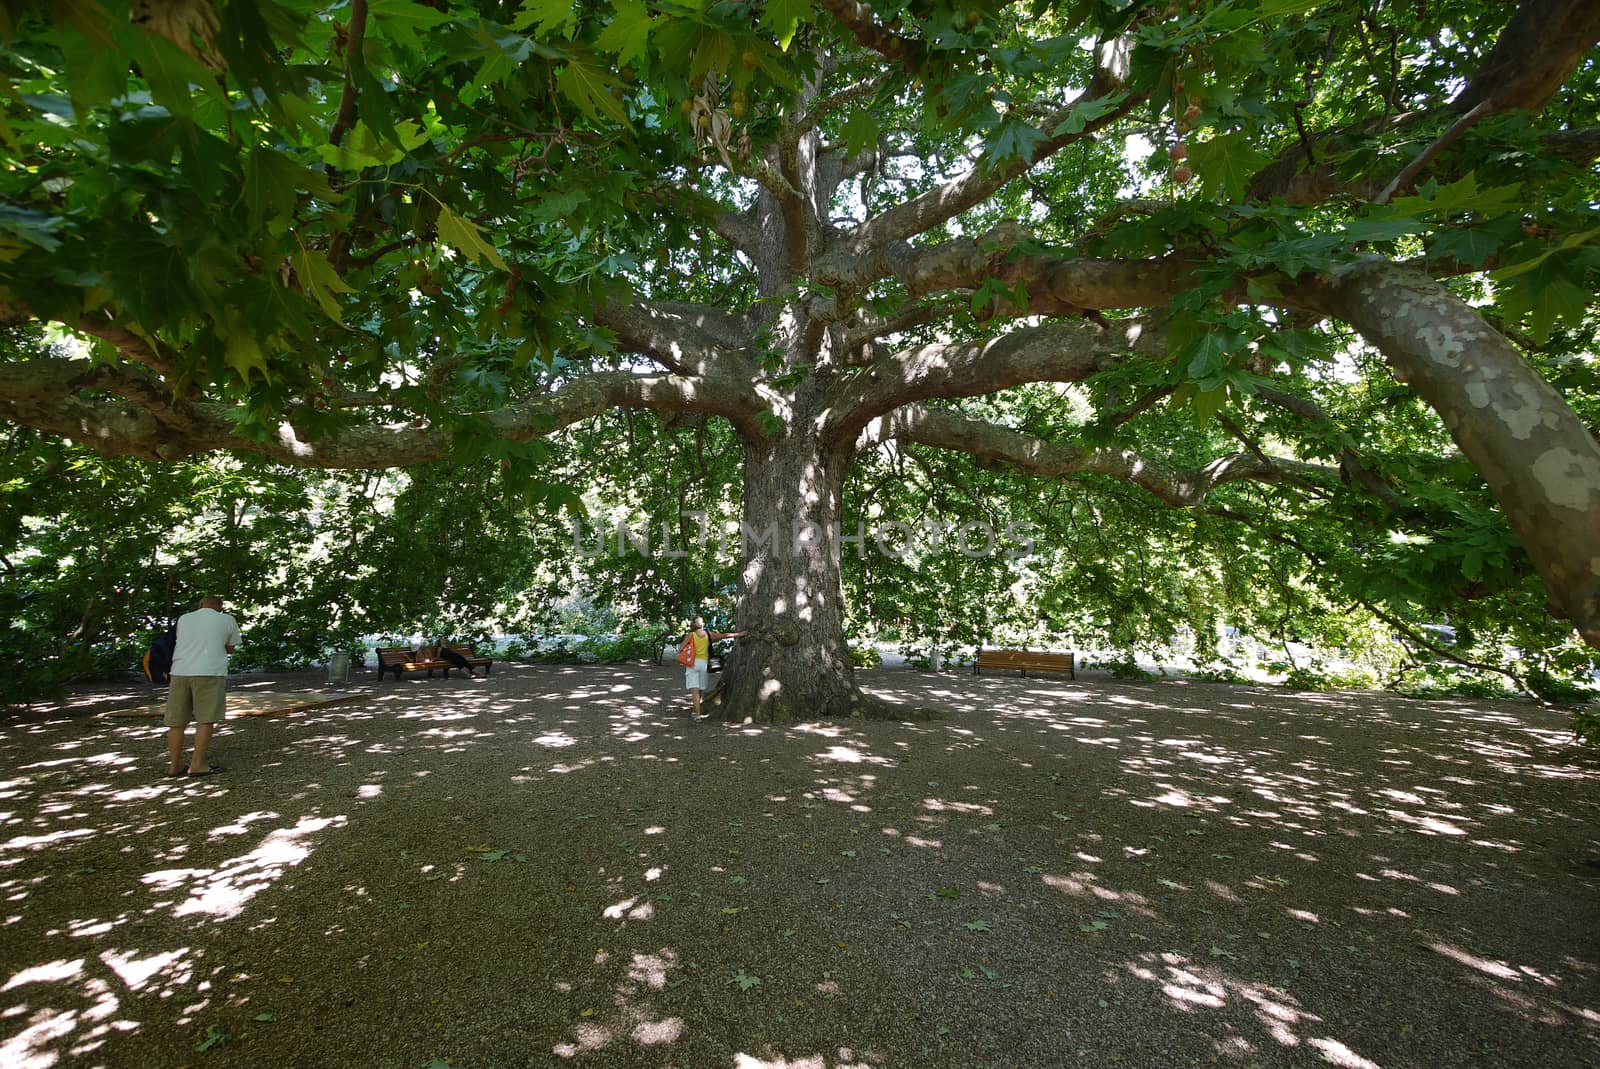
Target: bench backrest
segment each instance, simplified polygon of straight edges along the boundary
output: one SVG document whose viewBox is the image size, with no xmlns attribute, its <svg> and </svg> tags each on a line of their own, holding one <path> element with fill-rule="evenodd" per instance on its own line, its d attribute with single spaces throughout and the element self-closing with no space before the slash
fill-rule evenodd
<svg viewBox="0 0 1600 1069">
<path fill-rule="evenodd" d="M 1058 653 L 1038 651 L 999 649 L 982 649 L 979 654 L 979 664 L 985 666 L 1005 667 L 1018 666 L 1051 666 L 1072 667 L 1075 656 L 1071 653 Z"/>
<path fill-rule="evenodd" d="M 413 651 L 408 647 L 379 647 L 375 650 L 380 666 L 400 664 L 411 662 L 413 658 Z"/>
</svg>

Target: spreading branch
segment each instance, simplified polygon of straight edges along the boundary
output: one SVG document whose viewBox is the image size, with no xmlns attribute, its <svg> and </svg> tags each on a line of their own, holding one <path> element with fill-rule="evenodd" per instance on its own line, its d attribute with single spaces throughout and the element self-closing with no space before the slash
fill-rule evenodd
<svg viewBox="0 0 1600 1069">
<path fill-rule="evenodd" d="M 1193 508 L 1219 487 L 1236 482 L 1330 481 L 1337 478 L 1337 468 L 1248 452 L 1219 458 L 1198 468 L 1183 470 L 1129 450 L 1098 448 L 1088 449 L 1050 442 L 995 424 L 974 420 L 946 410 L 913 404 L 873 422 L 864 432 L 861 444 L 892 439 L 961 452 L 1037 475 L 1060 478 L 1092 473 L 1116 477 L 1144 488 L 1170 507 Z"/>
<path fill-rule="evenodd" d="M 747 332 L 737 318 L 705 306 L 666 302 L 607 300 L 594 311 L 595 323 L 616 332 L 621 348 L 646 357 L 677 374 L 700 375 L 714 374 L 725 365 L 743 362 L 736 351 Z"/>
<path fill-rule="evenodd" d="M 355 122 L 358 91 L 355 83 L 354 70 L 365 62 L 362 54 L 368 15 L 368 0 L 351 0 L 350 20 L 345 33 L 346 40 L 343 60 L 345 79 L 336 119 L 329 133 L 329 143 L 337 147 Z"/>
<path fill-rule="evenodd" d="M 1135 109 L 1146 97 L 1130 92 L 1116 106 L 1071 133 L 1063 133 L 1041 140 L 1027 160 L 1015 159 L 999 166 L 986 156 L 976 166 L 944 184 L 868 219 L 845 236 L 840 247 L 859 254 L 876 246 L 922 234 L 989 198 L 1012 180 L 1024 174 L 1070 144 L 1091 137 Z M 1122 91 L 1126 76 L 1127 49 L 1132 46 L 1120 40 L 1103 44 L 1098 51 L 1099 63 L 1093 84 L 1078 100 L 1046 117 L 1040 125 L 1046 131 L 1060 129 L 1076 108 Z"/>
<path fill-rule="evenodd" d="M 908 73 L 914 74 L 922 53 L 922 47 L 917 41 L 900 35 L 878 24 L 873 18 L 870 8 L 856 0 L 821 0 L 821 6 L 836 18 L 843 27 L 864 47 L 896 63 Z"/>
<path fill-rule="evenodd" d="M 1118 320 L 1104 327 L 1085 321 L 1052 322 L 981 341 L 931 344 L 905 350 L 877 359 L 834 388 L 824 430 L 827 437 L 837 442 L 852 442 L 868 422 L 903 405 L 931 399 L 978 396 L 1028 382 L 1079 382 L 1130 354 L 1164 356 L 1168 343 L 1164 320 L 1152 315 Z"/>
<path fill-rule="evenodd" d="M 255 436 L 241 429 L 241 409 L 228 403 L 204 401 L 156 402 L 138 370 L 74 358 L 49 357 L 0 364 L 0 418 L 73 440 L 99 453 L 166 462 L 209 451 L 251 452 L 295 467 L 337 469 L 404 467 L 445 458 L 455 446 L 455 432 L 423 421 L 357 424 L 314 438 L 300 432 L 289 419 Z M 754 415 L 764 407 L 748 382 L 731 377 L 644 376 L 619 372 L 590 374 L 570 381 L 552 392 L 466 417 L 483 421 L 497 437 L 519 442 L 544 437 L 568 425 L 615 408 L 723 416 L 746 434 L 760 433 Z"/>
</svg>

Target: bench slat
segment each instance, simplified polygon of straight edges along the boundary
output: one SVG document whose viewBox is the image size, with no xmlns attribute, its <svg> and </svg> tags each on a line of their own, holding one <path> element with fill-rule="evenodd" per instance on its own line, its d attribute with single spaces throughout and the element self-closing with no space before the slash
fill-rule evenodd
<svg viewBox="0 0 1600 1069">
<path fill-rule="evenodd" d="M 1075 656 L 1071 653 L 1009 649 L 981 649 L 974 664 L 974 674 L 978 674 L 982 668 L 1007 669 L 1020 670 L 1025 677 L 1028 670 L 1066 672 L 1075 680 Z"/>
</svg>

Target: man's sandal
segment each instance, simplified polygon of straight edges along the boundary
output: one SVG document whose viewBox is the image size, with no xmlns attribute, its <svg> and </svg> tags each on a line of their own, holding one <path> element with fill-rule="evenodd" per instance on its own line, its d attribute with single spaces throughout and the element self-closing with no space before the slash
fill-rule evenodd
<svg viewBox="0 0 1600 1069">
<path fill-rule="evenodd" d="M 213 765 L 202 771 L 187 770 L 185 774 L 188 778 L 205 777 L 226 771 L 222 766 Z"/>
</svg>

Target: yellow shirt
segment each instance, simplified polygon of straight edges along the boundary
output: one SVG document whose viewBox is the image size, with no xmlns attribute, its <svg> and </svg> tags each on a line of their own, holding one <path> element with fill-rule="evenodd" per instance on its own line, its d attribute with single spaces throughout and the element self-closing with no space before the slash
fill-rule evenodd
<svg viewBox="0 0 1600 1069">
<path fill-rule="evenodd" d="M 709 658 L 710 637 L 708 632 L 701 630 L 693 633 L 694 641 L 694 652 L 696 660 L 705 660 Z"/>
</svg>

